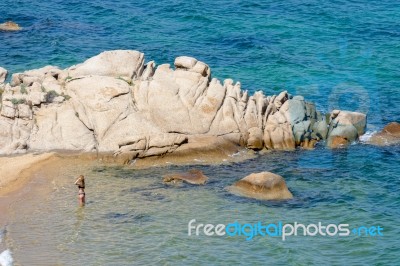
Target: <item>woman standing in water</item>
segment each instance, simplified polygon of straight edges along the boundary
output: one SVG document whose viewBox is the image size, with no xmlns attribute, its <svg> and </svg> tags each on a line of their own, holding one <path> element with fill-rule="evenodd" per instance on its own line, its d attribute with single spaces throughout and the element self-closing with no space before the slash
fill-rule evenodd
<svg viewBox="0 0 400 266">
<path fill-rule="evenodd" d="M 78 195 L 78 199 L 80 206 L 84 206 L 85 204 L 85 191 L 84 193 L 85 186 L 85 182 L 83 174 L 82 176 L 81 174 L 75 182 L 75 185 L 77 185 L 79 190 Z"/>
</svg>

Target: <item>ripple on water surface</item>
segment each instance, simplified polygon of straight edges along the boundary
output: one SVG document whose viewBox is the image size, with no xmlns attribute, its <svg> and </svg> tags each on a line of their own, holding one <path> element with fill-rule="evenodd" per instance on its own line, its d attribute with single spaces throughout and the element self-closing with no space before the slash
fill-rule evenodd
<svg viewBox="0 0 400 266">
<path fill-rule="evenodd" d="M 162 183 L 162 176 L 166 173 L 190 170 L 189 166 L 172 166 L 143 170 L 95 165 L 83 167 L 71 171 L 71 166 L 66 165 L 54 172 L 51 196 L 35 194 L 29 199 L 30 209 L 23 204 L 15 209 L 13 221 L 9 226 L 11 247 L 18 263 L 47 265 L 50 261 L 65 264 L 154 264 L 158 263 L 183 264 L 193 263 L 208 264 L 237 263 L 264 264 L 267 258 L 270 263 L 320 264 L 328 262 L 343 263 L 392 263 L 397 260 L 398 246 L 398 232 L 397 219 L 400 215 L 399 181 L 395 174 L 399 166 L 392 163 L 399 160 L 399 147 L 379 148 L 366 145 L 355 145 L 346 150 L 335 151 L 321 148 L 311 151 L 279 152 L 269 154 L 244 162 L 225 165 L 198 166 L 211 180 L 204 186 L 193 186 L 188 184 L 172 185 Z M 237 221 L 241 223 L 276 223 L 280 221 L 284 223 L 347 223 L 354 227 L 378 225 L 384 227 L 384 237 L 292 237 L 284 241 L 277 237 L 255 237 L 250 241 L 245 241 L 246 236 L 226 237 L 187 236 L 187 226 L 190 219 L 196 219 L 196 223 L 228 224 Z M 227 192 L 224 188 L 251 172 L 272 171 L 284 176 L 295 199 L 287 201 L 261 201 L 238 197 Z M 80 172 L 85 173 L 87 182 L 87 205 L 83 208 L 77 207 L 75 188 L 72 184 L 74 177 Z"/>
</svg>

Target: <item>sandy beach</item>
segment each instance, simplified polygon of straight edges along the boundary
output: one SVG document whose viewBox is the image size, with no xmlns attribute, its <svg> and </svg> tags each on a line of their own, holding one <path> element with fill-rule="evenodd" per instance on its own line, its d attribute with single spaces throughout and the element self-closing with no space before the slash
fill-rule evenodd
<svg viewBox="0 0 400 266">
<path fill-rule="evenodd" d="M 17 156 L 5 157 L 0 157 L 0 194 L 1 196 L 16 190 L 22 186 L 27 181 L 34 171 L 39 169 L 46 163 L 50 161 L 55 158 L 55 153 L 45 153 L 43 154 L 26 154 Z"/>
</svg>

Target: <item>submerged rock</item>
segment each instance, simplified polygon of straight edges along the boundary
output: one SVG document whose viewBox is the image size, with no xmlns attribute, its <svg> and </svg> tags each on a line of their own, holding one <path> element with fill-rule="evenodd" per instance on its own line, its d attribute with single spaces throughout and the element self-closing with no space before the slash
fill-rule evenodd
<svg viewBox="0 0 400 266">
<path fill-rule="evenodd" d="M 262 172 L 260 173 L 253 173 L 238 181 L 234 184 L 228 188 L 229 191 L 240 196 L 264 200 L 281 200 L 294 198 L 292 194 L 288 189 L 286 185 L 285 181 L 282 176 L 269 172 Z"/>
<path fill-rule="evenodd" d="M 400 138 L 400 123 L 396 122 L 392 122 L 387 125 L 386 125 L 382 131 L 382 133 L 383 133 L 396 137 Z"/>
<path fill-rule="evenodd" d="M 400 123 L 396 122 L 391 122 L 382 129 L 382 131 L 372 136 L 367 142 L 368 143 L 381 146 L 392 145 L 400 144 Z"/>
<path fill-rule="evenodd" d="M 16 23 L 12 21 L 8 21 L 4 23 L 1 23 L 0 26 L 0 31 L 18 31 L 22 29 L 22 27 L 21 27 Z"/>
<path fill-rule="evenodd" d="M 334 136 L 330 138 L 329 147 L 333 149 L 340 148 L 344 148 L 348 146 L 349 144 L 349 142 L 347 138 L 340 136 Z"/>
<path fill-rule="evenodd" d="M 175 183 L 176 182 L 182 182 L 182 181 L 186 182 L 190 184 L 200 185 L 204 185 L 208 180 L 208 177 L 204 175 L 202 171 L 194 169 L 192 170 L 191 170 L 186 173 L 177 173 L 166 175 L 163 177 L 163 181 L 167 183 L 171 182 Z"/>
</svg>

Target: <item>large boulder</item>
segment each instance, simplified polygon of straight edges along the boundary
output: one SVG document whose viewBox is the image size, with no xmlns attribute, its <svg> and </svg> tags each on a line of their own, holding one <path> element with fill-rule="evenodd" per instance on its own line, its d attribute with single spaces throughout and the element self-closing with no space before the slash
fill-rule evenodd
<svg viewBox="0 0 400 266">
<path fill-rule="evenodd" d="M 10 101 L 3 101 L 2 104 L 1 112 L 1 116 L 9 118 L 14 118 L 16 116 L 17 110 L 16 105 L 15 105 Z"/>
<path fill-rule="evenodd" d="M 305 102 L 303 97 L 299 97 L 297 96 L 292 99 L 290 99 L 286 102 L 282 108 L 284 111 L 283 113 L 287 119 L 292 125 L 294 125 L 301 122 L 305 120 L 306 116 L 306 107 Z"/>
<path fill-rule="evenodd" d="M 384 133 L 390 135 L 394 137 L 396 137 L 400 138 L 400 123 L 396 122 L 391 122 L 383 128 L 382 133 Z"/>
<path fill-rule="evenodd" d="M 0 67 L 0 84 L 1 86 L 3 82 L 4 83 L 7 77 L 8 71 L 4 68 Z"/>
<path fill-rule="evenodd" d="M 115 155 L 125 154 L 125 157 L 133 159 L 137 157 L 146 157 L 166 154 L 171 152 L 187 140 L 185 135 L 163 131 L 149 118 L 147 114 L 137 109 L 132 100 L 131 88 L 127 82 L 118 78 L 102 76 L 88 76 L 67 82 L 66 89 L 67 93 L 72 96 L 72 104 L 78 118 L 88 130 L 92 131 L 95 138 L 97 150 L 101 152 L 114 152 Z"/>
<path fill-rule="evenodd" d="M 372 136 L 367 142 L 368 143 L 381 146 L 392 145 L 400 144 L 400 123 L 396 122 L 391 122 L 382 129 L 382 131 Z"/>
<path fill-rule="evenodd" d="M 203 134 L 209 132 L 213 121 L 224 100 L 226 90 L 217 79 L 210 80 L 206 70 L 206 76 L 192 68 L 177 68 L 174 72 L 169 65 L 161 65 L 156 70 L 152 79 L 135 84 L 133 92 L 133 99 L 137 110 L 145 116 L 148 120 L 153 121 L 163 132 L 174 132 L 184 134 Z M 190 60 L 187 57 L 185 62 L 180 62 L 177 66 L 183 65 L 189 67 Z M 194 64 L 197 66 L 199 62 Z M 208 66 L 203 66 L 208 69 Z"/>
<path fill-rule="evenodd" d="M 93 133 L 81 120 L 70 103 L 67 103 L 60 106 L 52 105 L 37 110 L 35 123 L 32 129 L 31 136 L 28 142 L 29 147 L 34 150 L 64 150 L 95 151 L 97 146 L 96 140 Z"/>
<path fill-rule="evenodd" d="M 314 135 L 311 135 L 313 125 L 316 121 L 316 110 L 315 105 L 311 103 L 305 102 L 304 97 L 300 96 L 296 96 L 284 103 L 280 110 L 285 116 L 292 127 L 295 145 L 300 146 L 304 148 L 313 148 L 315 143 L 320 138 L 315 138 Z"/>
<path fill-rule="evenodd" d="M 122 140 L 108 134 L 117 126 L 119 130 L 126 132 L 131 129 L 126 127 L 122 128 L 117 125 L 120 121 L 125 119 L 133 110 L 130 94 L 130 86 L 124 81 L 113 77 L 97 76 L 89 76 L 79 79 L 73 80 L 67 83 L 66 88 L 67 93 L 72 96 L 72 103 L 77 116 L 87 128 L 95 133 L 99 151 L 115 151 L 118 147 L 118 143 Z"/>
<path fill-rule="evenodd" d="M 331 114 L 331 121 L 329 127 L 327 142 L 327 146 L 331 148 L 336 148 L 346 146 L 355 141 L 359 139 L 359 137 L 365 133 L 366 123 L 366 115 L 361 113 L 355 112 L 344 111 L 334 110 Z"/>
<path fill-rule="evenodd" d="M 233 193 L 241 196 L 263 200 L 281 200 L 294 198 L 292 194 L 288 189 L 286 185 L 285 181 L 282 176 L 269 172 L 263 172 L 259 173 L 253 173 L 238 181 L 227 189 Z"/>
<path fill-rule="evenodd" d="M 181 182 L 185 182 L 191 184 L 199 185 L 203 185 L 208 181 L 208 177 L 204 175 L 202 171 L 196 169 L 192 169 L 185 173 L 175 173 L 166 175 L 163 177 L 163 181 L 167 183 L 174 182 L 172 183 Z"/>
<path fill-rule="evenodd" d="M 16 23 L 12 21 L 8 21 L 4 23 L 1 23 L 0 26 L 0 31 L 18 31 L 22 29 L 22 27 L 21 27 Z"/>
<path fill-rule="evenodd" d="M 347 138 L 340 136 L 334 136 L 329 139 L 329 147 L 334 149 L 339 148 L 343 148 L 347 146 L 348 146 L 349 143 Z"/>
<path fill-rule="evenodd" d="M 278 125 L 272 124 L 267 124 L 264 130 L 264 136 L 263 140 L 266 148 L 272 150 L 292 150 L 296 147 L 292 129 L 292 126 L 288 123 Z"/>
<path fill-rule="evenodd" d="M 35 82 L 37 83 L 41 83 L 47 78 L 56 81 L 58 77 L 61 73 L 62 72 L 59 68 L 54 66 L 49 65 L 38 69 L 30 70 L 29 70 L 22 73 L 14 73 L 12 76 L 11 81 L 11 85 L 13 86 L 17 86 L 21 84 L 25 85 L 26 86 L 32 86 Z"/>
<path fill-rule="evenodd" d="M 70 78 L 93 75 L 114 77 L 115 78 L 120 78 L 129 82 L 135 79 L 140 77 L 144 69 L 144 54 L 137 51 L 127 50 L 116 50 L 112 51 L 107 51 L 103 52 L 98 55 L 91 58 L 80 64 L 73 66 L 68 69 L 68 76 L 65 78 Z"/>
<path fill-rule="evenodd" d="M 285 91 L 276 96 L 271 97 L 265 112 L 264 119 L 264 144 L 267 149 L 282 150 L 292 150 L 299 146 L 305 148 L 313 148 L 317 141 L 323 138 L 313 133 L 313 126 L 317 120 L 317 115 L 315 105 L 311 103 L 305 102 L 304 97 L 300 96 L 291 96 Z"/>
<path fill-rule="evenodd" d="M 282 91 L 278 96 L 268 97 L 267 100 L 268 100 L 267 105 L 264 116 L 264 125 L 263 140 L 265 148 L 271 150 L 291 150 L 295 148 L 295 141 L 291 122 L 291 118 L 289 114 L 289 102 L 288 100 L 289 96 L 287 91 Z"/>
<path fill-rule="evenodd" d="M 328 132 L 328 125 L 325 119 L 322 119 L 322 120 L 315 122 L 312 128 L 312 131 L 320 138 L 324 140 L 327 138 Z"/>
<path fill-rule="evenodd" d="M 205 77 L 210 75 L 210 71 L 209 67 L 205 63 L 201 62 L 194 58 L 185 56 L 181 56 L 176 58 L 174 64 L 177 70 L 178 69 L 183 69 L 187 71 L 198 73 Z"/>
<path fill-rule="evenodd" d="M 257 127 L 253 127 L 249 129 L 249 138 L 247 142 L 247 147 L 251 149 L 257 150 L 261 150 L 264 146 L 263 137 L 263 130 Z"/>
<path fill-rule="evenodd" d="M 222 90 L 218 90 L 223 94 L 222 103 L 211 122 L 209 130 L 207 134 L 210 134 L 218 136 L 223 136 L 236 144 L 246 145 L 249 135 L 253 133 L 248 131 L 253 127 L 261 128 L 263 123 L 262 119 L 263 103 L 259 97 L 254 97 L 250 99 L 246 91 L 242 91 L 240 82 L 235 83 L 230 79 L 226 79 L 223 84 Z"/>
<path fill-rule="evenodd" d="M 110 136 L 120 136 L 120 138 L 115 138 L 114 142 L 119 139 L 118 145 L 119 149 L 114 152 L 115 156 L 125 157 L 125 163 L 128 163 L 132 160 L 136 158 L 141 158 L 153 156 L 159 156 L 174 152 L 178 147 L 187 142 L 187 137 L 183 135 L 171 133 L 159 133 L 151 132 L 151 128 L 147 133 L 141 131 L 129 134 L 129 132 L 122 130 L 123 135 L 119 132 L 115 132 L 115 134 L 110 134 Z"/>
<path fill-rule="evenodd" d="M 28 119 L 13 118 L 13 119 L 4 116 L 0 116 L 0 154 L 4 154 L 19 153 L 25 152 L 29 147 L 27 143 L 31 136 L 32 129 L 33 125 L 33 121 Z"/>
</svg>

